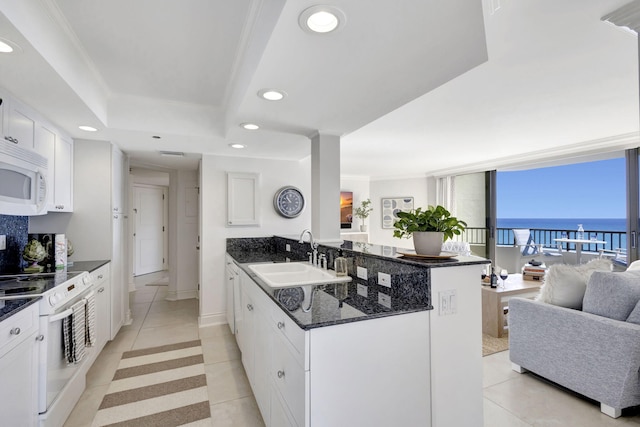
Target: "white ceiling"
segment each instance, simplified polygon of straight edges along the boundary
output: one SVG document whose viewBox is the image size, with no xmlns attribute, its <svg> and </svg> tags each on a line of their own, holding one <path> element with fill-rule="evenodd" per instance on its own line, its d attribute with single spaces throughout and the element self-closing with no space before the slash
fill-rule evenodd
<svg viewBox="0 0 640 427">
<path fill-rule="evenodd" d="M 315 132 L 342 136 L 342 174 L 377 178 L 483 170 L 580 152 L 603 152 L 638 144 L 638 56 L 637 37 L 600 21 L 601 17 L 628 2 L 624 0 L 457 0 L 335 0 L 328 2 L 344 11 L 348 22 L 338 31 L 323 36 L 306 33 L 298 26 L 298 14 L 318 1 L 302 0 L 135 0 L 30 0 L 26 1 L 0 0 L 0 36 L 20 44 L 21 53 L 0 56 L 0 84 L 77 138 L 112 140 L 130 155 L 134 163 L 180 168 L 195 168 L 200 154 L 300 159 L 310 155 L 309 135 Z M 279 88 L 288 94 L 282 102 L 263 101 L 256 94 L 262 88 Z M 160 157 L 157 150 L 184 151 L 184 160 Z M 243 122 L 257 122 L 262 128 L 252 133 L 237 126 Z M 89 135 L 76 127 L 87 123 L 101 130 Z M 245 150 L 231 150 L 230 142 L 246 143 Z"/>
</svg>

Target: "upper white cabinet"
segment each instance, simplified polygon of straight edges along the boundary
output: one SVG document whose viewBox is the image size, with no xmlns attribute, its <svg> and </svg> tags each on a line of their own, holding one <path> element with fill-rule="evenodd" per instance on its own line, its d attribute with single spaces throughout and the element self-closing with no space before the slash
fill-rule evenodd
<svg viewBox="0 0 640 427">
<path fill-rule="evenodd" d="M 234 173 L 228 172 L 227 177 L 228 188 L 227 195 L 227 206 L 228 210 L 227 223 L 228 226 L 246 226 L 259 225 L 259 174 L 253 173 Z"/>
<path fill-rule="evenodd" d="M 69 138 L 58 134 L 55 142 L 54 171 L 54 211 L 59 212 L 73 212 L 73 141 Z M 51 168 L 51 164 L 48 166 Z"/>
<path fill-rule="evenodd" d="M 48 159 L 48 167 L 46 179 L 47 181 L 47 211 L 55 211 L 55 155 L 56 133 L 43 125 L 38 125 L 36 128 L 34 144 L 35 151 Z"/>
<path fill-rule="evenodd" d="M 35 130 L 36 128 L 35 112 L 14 98 L 5 97 L 3 99 L 3 121 L 3 135 L 4 139 L 19 145 L 24 148 L 30 149 L 34 149 Z"/>
</svg>

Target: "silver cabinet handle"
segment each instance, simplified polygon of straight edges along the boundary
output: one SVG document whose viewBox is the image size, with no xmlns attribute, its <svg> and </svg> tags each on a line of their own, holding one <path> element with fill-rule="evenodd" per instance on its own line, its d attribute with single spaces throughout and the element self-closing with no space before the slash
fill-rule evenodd
<svg viewBox="0 0 640 427">
<path fill-rule="evenodd" d="M 250 304 L 247 304 L 247 308 L 249 311 L 253 311 L 254 307 Z"/>
<path fill-rule="evenodd" d="M 230 275 L 229 280 L 234 280 L 234 278 L 235 277 L 231 276 Z"/>
<path fill-rule="evenodd" d="M 99 289 L 98 292 L 99 293 L 100 293 L 104 292 L 105 288 L 103 287 Z"/>
<path fill-rule="evenodd" d="M 101 273 L 99 276 L 98 274 L 98 279 L 102 279 L 103 277 L 103 276 Z"/>
<path fill-rule="evenodd" d="M 283 329 L 285 327 L 285 323 L 280 321 L 277 324 L 278 329 Z"/>
<path fill-rule="evenodd" d="M 44 339 L 44 335 L 39 335 L 35 337 L 36 341 L 43 341 Z"/>
<path fill-rule="evenodd" d="M 279 370 L 277 373 L 278 378 L 283 378 L 285 376 L 285 372 L 283 370 Z"/>
<path fill-rule="evenodd" d="M 12 335 L 19 335 L 21 333 L 21 329 L 18 327 L 16 327 L 12 329 L 11 328 L 10 333 Z"/>
</svg>

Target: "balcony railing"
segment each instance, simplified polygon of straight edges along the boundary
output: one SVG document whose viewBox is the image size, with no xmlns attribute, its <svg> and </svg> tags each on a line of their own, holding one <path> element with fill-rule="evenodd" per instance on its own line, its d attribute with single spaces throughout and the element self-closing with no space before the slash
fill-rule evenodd
<svg viewBox="0 0 640 427">
<path fill-rule="evenodd" d="M 605 241 L 604 249 L 613 250 L 621 249 L 626 249 L 626 232 L 616 231 L 594 230 L 585 230 L 584 238 Z M 576 230 L 548 229 L 530 229 L 534 242 L 545 247 L 556 248 L 557 244 L 553 239 L 564 237 L 576 239 Z M 478 227 L 469 227 L 459 236 L 455 236 L 454 240 L 465 241 L 473 245 L 486 245 L 486 228 Z M 496 245 L 515 246 L 515 241 L 512 229 L 504 228 L 497 228 L 496 241 Z M 603 246 L 589 243 L 582 246 L 582 251 L 589 252 L 597 252 Z M 562 243 L 562 251 L 575 251 L 575 244 L 571 243 Z"/>
</svg>

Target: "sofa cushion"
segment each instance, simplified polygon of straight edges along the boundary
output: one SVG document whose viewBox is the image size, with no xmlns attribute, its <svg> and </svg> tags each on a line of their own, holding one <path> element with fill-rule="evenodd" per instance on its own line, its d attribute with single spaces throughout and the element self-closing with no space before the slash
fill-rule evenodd
<svg viewBox="0 0 640 427">
<path fill-rule="evenodd" d="M 583 311 L 601 316 L 624 321 L 628 319 L 640 299 L 640 270 L 634 270 L 622 272 L 594 272 L 588 282 L 583 302 Z"/>
<path fill-rule="evenodd" d="M 637 302 L 634 308 L 626 320 L 626 321 L 631 323 L 640 324 L 640 301 Z"/>
<path fill-rule="evenodd" d="M 596 259 L 584 264 L 578 265 L 556 264 L 550 266 L 545 274 L 544 283 L 536 300 L 559 306 L 581 310 L 587 282 L 594 271 L 611 271 L 612 265 L 610 260 L 604 259 Z"/>
</svg>

